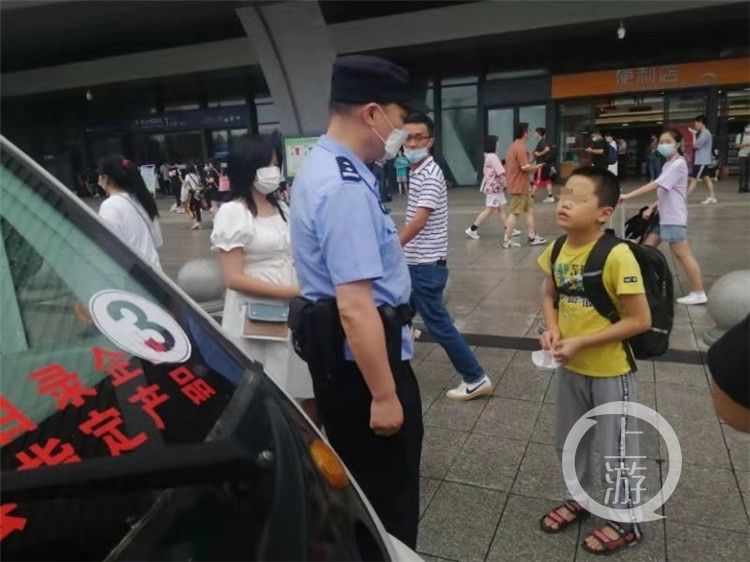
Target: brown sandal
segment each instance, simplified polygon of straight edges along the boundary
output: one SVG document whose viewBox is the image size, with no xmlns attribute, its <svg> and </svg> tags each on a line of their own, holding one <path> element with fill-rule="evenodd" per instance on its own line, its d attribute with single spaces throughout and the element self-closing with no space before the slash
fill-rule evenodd
<svg viewBox="0 0 750 562">
<path fill-rule="evenodd" d="M 543 532 L 550 534 L 555 534 L 561 532 L 571 524 L 587 516 L 588 513 L 578 502 L 570 500 L 564 502 L 551 510 L 540 518 L 540 527 Z M 574 518 L 568 520 L 557 512 L 562 509 L 566 509 Z M 552 527 L 544 523 L 547 517 L 557 524 L 557 527 Z"/>
<path fill-rule="evenodd" d="M 609 555 L 615 553 L 624 548 L 629 548 L 634 546 L 641 542 L 643 536 L 637 531 L 635 527 L 628 529 L 624 528 L 616 522 L 608 521 L 605 525 L 617 532 L 619 538 L 613 539 L 604 534 L 600 529 L 595 529 L 589 536 L 594 538 L 600 545 L 602 549 L 596 549 L 589 547 L 585 540 L 582 545 L 587 552 L 597 555 Z"/>
</svg>

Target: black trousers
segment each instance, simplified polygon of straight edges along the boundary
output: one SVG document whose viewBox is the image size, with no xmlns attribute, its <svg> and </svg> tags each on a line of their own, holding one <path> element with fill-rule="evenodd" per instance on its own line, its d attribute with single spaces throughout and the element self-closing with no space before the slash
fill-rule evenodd
<svg viewBox="0 0 750 562">
<path fill-rule="evenodd" d="M 749 190 L 750 172 L 750 157 L 741 157 L 738 159 L 739 175 L 739 192 L 746 192 Z"/>
<path fill-rule="evenodd" d="M 397 393 L 404 412 L 404 425 L 398 433 L 389 437 L 378 437 L 370 427 L 371 394 L 356 363 L 344 360 L 334 372 L 326 373 L 311 367 L 318 411 L 331 444 L 344 461 L 379 516 L 387 531 L 412 548 L 416 547 L 419 512 L 419 477 L 423 432 L 420 394 L 415 375 L 408 360 L 392 366 Z"/>
</svg>

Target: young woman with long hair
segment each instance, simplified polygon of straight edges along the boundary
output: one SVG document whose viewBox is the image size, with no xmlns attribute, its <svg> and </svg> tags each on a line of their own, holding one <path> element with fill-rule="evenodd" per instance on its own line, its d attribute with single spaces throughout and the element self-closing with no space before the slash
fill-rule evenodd
<svg viewBox="0 0 750 562">
<path fill-rule="evenodd" d="M 163 242 L 158 220 L 159 214 L 154 198 L 148 190 L 137 167 L 131 162 L 121 156 L 111 156 L 100 162 L 98 184 L 109 196 L 100 206 L 99 216 L 108 227 L 130 247 L 156 269 L 161 269 L 157 248 L 161 246 Z"/>
<path fill-rule="evenodd" d="M 211 238 L 212 249 L 218 253 L 227 287 L 222 327 L 234 336 L 243 336 L 246 308 L 254 298 L 282 306 L 300 293 L 292 261 L 287 206 L 278 199 L 277 192 L 282 178 L 273 142 L 270 136 L 260 135 L 255 137 L 242 137 L 233 141 L 228 160 L 231 199 L 220 207 L 215 217 Z M 288 341 L 271 341 L 244 336 L 241 343 L 250 356 L 263 363 L 266 373 L 292 396 L 298 400 L 309 415 L 315 419 L 314 396 L 311 379 L 307 366 L 296 354 Z"/>
</svg>

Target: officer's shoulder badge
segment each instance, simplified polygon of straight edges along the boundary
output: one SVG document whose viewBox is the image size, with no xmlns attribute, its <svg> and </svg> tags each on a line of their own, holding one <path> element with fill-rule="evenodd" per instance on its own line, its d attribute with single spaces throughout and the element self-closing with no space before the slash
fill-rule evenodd
<svg viewBox="0 0 750 562">
<path fill-rule="evenodd" d="M 352 181 L 356 182 L 361 181 L 361 177 L 357 169 L 353 163 L 347 158 L 343 156 L 337 156 L 336 161 L 339 167 L 339 169 L 342 180 L 348 181 Z"/>
</svg>

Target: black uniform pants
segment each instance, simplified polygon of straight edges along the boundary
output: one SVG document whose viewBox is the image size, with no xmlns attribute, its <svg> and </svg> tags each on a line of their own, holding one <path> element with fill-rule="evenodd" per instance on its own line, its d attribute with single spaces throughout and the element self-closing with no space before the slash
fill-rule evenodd
<svg viewBox="0 0 750 562">
<path fill-rule="evenodd" d="M 404 425 L 398 433 L 389 437 L 378 437 L 370 427 L 371 394 L 356 363 L 344 360 L 332 373 L 326 373 L 311 367 L 317 406 L 330 443 L 344 461 L 379 516 L 387 531 L 412 548 L 416 546 L 419 511 L 419 477 L 423 432 L 420 394 L 415 375 L 408 360 L 392 365 L 397 394 L 404 412 Z"/>
</svg>

